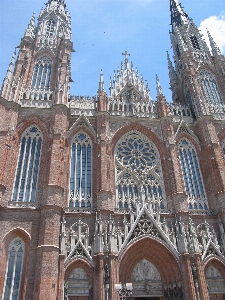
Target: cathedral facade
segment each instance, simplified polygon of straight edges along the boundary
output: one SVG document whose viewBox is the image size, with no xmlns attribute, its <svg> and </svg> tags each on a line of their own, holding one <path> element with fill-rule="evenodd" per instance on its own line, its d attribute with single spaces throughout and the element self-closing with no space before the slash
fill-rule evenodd
<svg viewBox="0 0 225 300">
<path fill-rule="evenodd" d="M 74 50 L 71 38 L 71 21 L 64 0 L 48 0 L 37 21 L 32 17 L 19 46 L 19 51 L 14 53 L 2 85 L 0 103 L 0 292 L 1 300 L 114 300 L 118 299 L 155 300 L 190 300 L 225 299 L 225 89 L 225 59 L 209 33 L 211 49 L 207 46 L 194 22 L 183 9 L 177 0 L 170 0 L 172 30 L 170 34 L 174 57 L 173 63 L 168 56 L 168 65 L 173 102 L 169 103 L 165 100 L 158 76 L 156 77 L 157 101 L 152 100 L 148 86 L 129 60 L 129 53 L 124 52 L 124 62 L 111 80 L 109 94 L 105 92 L 103 73 L 100 74 L 98 93 L 96 97 L 79 97 L 68 94 L 71 80 L 71 54 Z M 127 299 L 122 296 L 123 292 L 127 293 Z"/>
</svg>

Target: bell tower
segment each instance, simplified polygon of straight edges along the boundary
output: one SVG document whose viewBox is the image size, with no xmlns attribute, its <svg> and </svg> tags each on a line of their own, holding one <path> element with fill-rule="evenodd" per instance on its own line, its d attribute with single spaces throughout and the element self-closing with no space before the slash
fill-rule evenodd
<svg viewBox="0 0 225 300">
<path fill-rule="evenodd" d="M 193 116 L 197 118 L 202 115 L 209 115 L 224 104 L 225 98 L 225 92 L 224 85 L 225 81 L 224 74 L 224 68 L 225 60 L 209 33 L 211 49 L 209 49 L 202 35 L 192 19 L 188 15 L 184 10 L 178 0 L 170 0 L 171 20 L 172 30 L 170 33 L 171 42 L 174 54 L 174 68 L 168 54 L 168 63 L 171 89 L 172 91 L 173 102 L 188 106 L 192 112 Z"/>
<path fill-rule="evenodd" d="M 71 28 L 71 19 L 66 7 L 64 0 L 50 0 L 45 4 L 45 8 L 41 10 L 36 24 L 34 13 L 26 29 L 23 37 L 19 46 L 19 53 L 14 53 L 5 77 L 3 84 L 1 96 L 9 101 L 13 101 L 25 107 L 33 107 L 48 108 L 55 104 L 67 104 L 71 79 L 70 67 L 71 57 L 71 52 L 73 52 Z"/>
</svg>

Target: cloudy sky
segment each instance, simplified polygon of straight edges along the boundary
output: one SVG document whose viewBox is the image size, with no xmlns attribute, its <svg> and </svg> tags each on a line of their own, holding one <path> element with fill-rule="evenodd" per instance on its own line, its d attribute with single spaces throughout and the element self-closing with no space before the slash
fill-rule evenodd
<svg viewBox="0 0 225 300">
<path fill-rule="evenodd" d="M 71 84 L 71 95 L 95 95 L 98 88 L 99 75 L 101 68 L 103 71 L 106 90 L 108 94 L 109 80 L 124 58 L 121 53 L 126 50 L 130 53 L 130 60 L 148 82 L 153 100 L 156 96 L 155 75 L 158 74 L 164 93 L 168 101 L 171 101 L 171 93 L 169 89 L 169 82 L 166 55 L 167 50 L 172 57 L 172 51 L 169 38 L 170 22 L 169 0 L 65 0 L 72 19 L 73 42 L 76 53 L 72 53 L 72 78 L 75 82 Z M 18 46 L 33 12 L 38 15 L 41 8 L 47 0 L 0 0 L 1 9 L 0 14 L 0 83 L 4 79 L 14 48 Z M 182 5 L 205 35 L 205 28 L 207 28 L 225 55 L 225 9 L 224 0 L 182 0 Z"/>
</svg>

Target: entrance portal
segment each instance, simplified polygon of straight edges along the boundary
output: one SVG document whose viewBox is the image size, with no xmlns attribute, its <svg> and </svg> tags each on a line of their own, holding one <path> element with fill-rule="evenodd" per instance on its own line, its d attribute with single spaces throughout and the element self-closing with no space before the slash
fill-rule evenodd
<svg viewBox="0 0 225 300">
<path fill-rule="evenodd" d="M 133 295 L 134 299 L 139 300 L 160 300 L 163 295 L 163 290 L 161 278 L 159 273 L 155 266 L 147 260 L 145 259 L 144 259 L 138 263 L 134 268 L 132 275 Z"/>
</svg>

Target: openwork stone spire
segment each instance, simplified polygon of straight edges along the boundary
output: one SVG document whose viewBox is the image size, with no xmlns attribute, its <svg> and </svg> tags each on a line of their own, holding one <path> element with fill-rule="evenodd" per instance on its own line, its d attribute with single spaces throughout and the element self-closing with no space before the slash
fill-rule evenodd
<svg viewBox="0 0 225 300">
<path fill-rule="evenodd" d="M 131 55 L 126 51 L 121 54 L 126 56 L 124 62 L 121 62 L 121 68 L 118 67 L 117 71 L 114 71 L 113 79 L 110 77 L 110 87 L 109 108 L 109 112 L 114 115 L 129 115 L 131 116 L 136 115 L 142 117 L 148 117 L 153 114 L 155 114 L 157 110 L 155 104 L 152 99 L 150 93 L 150 91 L 147 80 L 145 84 L 145 82 L 142 75 L 139 76 L 138 68 L 135 72 L 134 70 L 132 62 L 130 64 L 128 58 Z"/>
<path fill-rule="evenodd" d="M 219 48 L 213 39 L 209 31 L 207 30 L 208 37 L 209 39 L 212 52 L 212 55 L 215 56 L 221 55 L 221 52 Z"/>
<path fill-rule="evenodd" d="M 156 86 L 157 94 L 158 96 L 163 95 L 163 93 L 161 85 L 157 74 L 156 77 Z"/>
<path fill-rule="evenodd" d="M 172 31 L 174 31 L 174 27 L 180 27 L 184 24 L 190 23 L 191 20 L 188 15 L 183 9 L 181 5 L 178 1 L 179 0 L 170 0 L 170 4 L 171 18 Z"/>
</svg>

